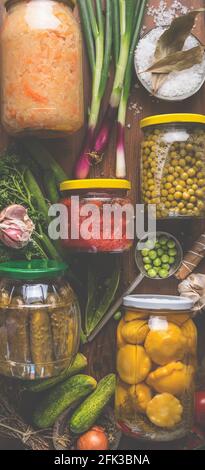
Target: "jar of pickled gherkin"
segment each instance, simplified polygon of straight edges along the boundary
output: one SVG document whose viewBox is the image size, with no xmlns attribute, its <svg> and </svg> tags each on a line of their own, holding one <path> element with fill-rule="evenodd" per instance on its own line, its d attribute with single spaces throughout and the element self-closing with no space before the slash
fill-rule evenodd
<svg viewBox="0 0 205 470">
<path fill-rule="evenodd" d="M 67 265 L 63 263 L 36 260 L 29 262 L 9 262 L 0 264 L 0 374 L 28 380 L 48 378 L 57 375 L 71 364 L 78 350 L 80 331 L 80 311 L 78 301 L 72 289 L 64 277 Z"/>
<path fill-rule="evenodd" d="M 141 127 L 144 132 L 144 138 L 142 142 L 141 168 L 142 196 L 142 201 L 145 205 L 154 204 L 157 206 L 157 218 L 160 219 L 172 217 L 202 217 L 205 213 L 205 115 L 187 114 L 169 114 L 165 115 L 154 116 L 146 118 L 141 121 Z"/>
<path fill-rule="evenodd" d="M 123 301 L 125 313 L 124 317 L 119 323 L 117 333 L 117 370 L 118 376 L 115 405 L 117 422 L 123 432 L 139 439 L 154 441 L 170 441 L 182 438 L 188 433 L 193 424 L 194 408 L 194 378 L 197 365 L 197 330 L 192 318 L 191 311 L 193 307 L 192 301 L 186 298 L 170 296 L 150 295 L 127 296 Z"/>
</svg>

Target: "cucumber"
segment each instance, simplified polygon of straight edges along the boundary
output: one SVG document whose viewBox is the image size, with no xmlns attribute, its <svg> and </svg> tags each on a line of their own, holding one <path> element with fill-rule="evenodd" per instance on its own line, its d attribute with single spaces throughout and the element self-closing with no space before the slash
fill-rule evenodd
<svg viewBox="0 0 205 470">
<path fill-rule="evenodd" d="M 99 383 L 96 389 L 77 409 L 72 416 L 69 425 L 71 431 L 76 434 L 81 434 L 85 432 L 91 428 L 99 417 L 105 407 L 111 398 L 115 391 L 116 381 L 116 377 L 114 374 L 110 374 L 102 379 Z"/>
<path fill-rule="evenodd" d="M 76 402 L 80 399 L 85 397 L 93 391 L 96 387 L 97 383 L 95 379 L 89 376 L 85 375 L 77 375 L 70 378 L 67 381 L 57 385 L 46 394 L 45 398 L 41 401 L 34 412 L 33 417 L 33 423 L 37 428 L 43 429 L 51 427 L 55 422 L 60 415 L 71 405 Z"/>
<path fill-rule="evenodd" d="M 64 381 L 70 377 L 76 374 L 77 374 L 87 366 L 87 359 L 83 354 L 79 353 L 76 357 L 73 363 L 70 367 L 65 369 L 59 376 L 48 379 L 40 380 L 33 382 L 29 382 L 29 383 L 25 385 L 25 389 L 28 391 L 36 393 L 45 391 Z"/>
</svg>

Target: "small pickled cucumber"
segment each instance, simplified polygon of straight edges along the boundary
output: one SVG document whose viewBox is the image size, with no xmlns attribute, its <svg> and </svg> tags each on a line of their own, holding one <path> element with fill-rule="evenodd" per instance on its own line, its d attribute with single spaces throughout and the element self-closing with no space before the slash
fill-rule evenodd
<svg viewBox="0 0 205 470">
<path fill-rule="evenodd" d="M 7 353 L 8 348 L 7 337 L 7 331 L 5 321 L 5 316 L 4 312 L 0 310 L 0 374 L 5 375 L 9 375 L 9 369 Z"/>
<path fill-rule="evenodd" d="M 7 306 L 8 306 L 10 302 L 10 298 L 9 293 L 3 290 L 0 294 L 0 307 Z"/>
<path fill-rule="evenodd" d="M 62 360 L 68 358 L 69 353 L 67 347 L 68 339 L 70 332 L 70 320 L 68 314 L 67 309 L 63 308 L 61 309 L 57 308 L 59 309 L 54 309 L 50 310 L 50 314 L 52 330 L 53 340 L 53 345 L 55 360 Z M 72 353 L 72 347 L 71 350 Z"/>
<path fill-rule="evenodd" d="M 13 362 L 17 363 L 16 370 L 18 375 L 22 377 L 24 365 L 30 363 L 31 359 L 30 351 L 29 336 L 29 317 L 28 310 L 24 306 L 23 300 L 19 297 L 17 297 L 12 300 L 11 304 L 10 304 L 13 308 L 8 311 L 6 315 L 6 322 L 8 342 L 8 346 L 9 352 L 8 351 L 9 360 Z"/>
<path fill-rule="evenodd" d="M 36 378 L 51 377 L 53 374 L 53 365 L 54 357 L 53 353 L 52 334 L 51 326 L 48 312 L 44 309 L 45 310 L 35 310 L 31 313 L 30 326 L 30 339 L 31 347 L 32 363 L 35 364 Z"/>
</svg>

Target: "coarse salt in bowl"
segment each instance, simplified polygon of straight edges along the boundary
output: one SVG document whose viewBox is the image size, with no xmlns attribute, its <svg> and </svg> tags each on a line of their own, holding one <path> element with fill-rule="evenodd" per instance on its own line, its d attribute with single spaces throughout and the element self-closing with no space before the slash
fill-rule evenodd
<svg viewBox="0 0 205 470">
<path fill-rule="evenodd" d="M 171 72 L 158 91 L 154 96 L 159 99 L 169 101 L 181 101 L 191 97 L 200 90 L 205 80 L 205 53 L 201 64 L 197 64 L 188 69 L 176 72 Z M 152 72 L 145 72 L 155 61 L 154 56 L 157 44 L 157 42 L 167 27 L 156 27 L 150 31 L 140 40 L 135 52 L 135 69 L 139 80 L 149 93 L 153 94 L 152 85 Z M 199 40 L 195 36 L 191 34 L 185 42 L 183 50 L 188 50 L 201 44 Z"/>
</svg>

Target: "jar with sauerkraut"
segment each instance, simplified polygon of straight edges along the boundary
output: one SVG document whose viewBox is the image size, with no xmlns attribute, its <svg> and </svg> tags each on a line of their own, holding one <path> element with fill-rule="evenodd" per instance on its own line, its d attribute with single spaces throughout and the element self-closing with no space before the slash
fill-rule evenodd
<svg viewBox="0 0 205 470">
<path fill-rule="evenodd" d="M 70 366 L 78 350 L 80 333 L 80 312 L 78 300 L 71 287 L 64 277 L 67 265 L 53 261 L 41 260 L 34 260 L 30 262 L 15 262 L 1 263 L 0 270 L 0 374 L 26 380 L 44 379 L 59 375 L 62 371 Z"/>
<path fill-rule="evenodd" d="M 125 315 L 119 324 L 117 334 L 117 367 L 118 377 L 115 405 L 118 424 L 124 433 L 139 439 L 151 441 L 171 441 L 183 438 L 192 427 L 194 412 L 194 380 L 197 364 L 197 331 L 191 313 L 193 303 L 189 299 L 180 297 L 155 295 L 137 295 L 124 298 Z"/>
<path fill-rule="evenodd" d="M 5 4 L 7 12 L 4 19 L 1 35 L 1 55 L 2 63 L 1 80 L 2 122 L 8 133 L 15 135 L 27 133 L 36 134 L 42 137 L 57 137 L 76 132 L 82 127 L 84 120 L 83 85 L 82 58 L 82 44 L 80 28 L 67 0 L 8 0 Z"/>
</svg>

